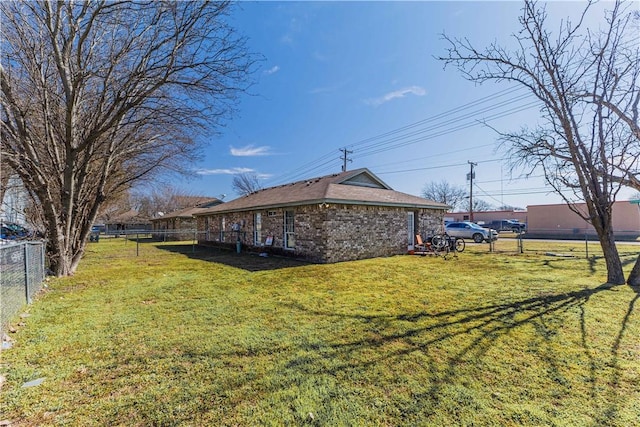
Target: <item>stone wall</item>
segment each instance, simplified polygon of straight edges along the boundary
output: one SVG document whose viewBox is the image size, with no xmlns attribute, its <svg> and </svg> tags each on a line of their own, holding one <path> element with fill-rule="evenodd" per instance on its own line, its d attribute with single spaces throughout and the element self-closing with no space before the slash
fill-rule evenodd
<svg viewBox="0 0 640 427">
<path fill-rule="evenodd" d="M 421 233 L 423 229 L 441 229 L 444 212 L 436 210 L 400 208 L 373 206 L 347 205 L 338 205 L 330 210 L 327 222 L 327 228 L 329 236 L 325 262 L 337 262 L 350 260 L 389 256 L 407 253 L 409 237 L 408 220 L 408 212 L 414 212 L 414 233 Z"/>
<path fill-rule="evenodd" d="M 207 217 L 198 217 L 199 243 L 235 247 L 238 234 L 231 229 L 234 222 L 242 225 L 239 236 L 244 248 L 292 256 L 315 262 L 336 262 L 402 254 L 407 252 L 409 235 L 407 222 L 408 212 L 415 212 L 415 233 L 424 233 L 441 229 L 444 211 L 435 210 L 353 205 L 315 205 L 310 205 L 276 209 L 211 215 Z M 284 222 L 285 210 L 292 210 L 294 215 L 295 249 L 284 249 Z M 265 242 L 267 236 L 273 236 L 273 244 L 265 249 L 254 244 L 254 215 L 258 211 L 261 215 L 261 243 Z"/>
<path fill-rule="evenodd" d="M 253 212 L 239 212 L 237 213 L 216 214 L 204 217 L 197 216 L 198 242 L 203 244 L 214 243 L 227 244 L 234 247 L 238 239 L 244 245 L 249 245 L 253 243 Z M 239 231 L 234 230 L 234 224 L 240 224 Z"/>
<path fill-rule="evenodd" d="M 444 217 L 449 214 L 441 210 L 421 209 L 416 216 L 415 234 L 419 234 L 425 237 L 444 232 Z"/>
</svg>

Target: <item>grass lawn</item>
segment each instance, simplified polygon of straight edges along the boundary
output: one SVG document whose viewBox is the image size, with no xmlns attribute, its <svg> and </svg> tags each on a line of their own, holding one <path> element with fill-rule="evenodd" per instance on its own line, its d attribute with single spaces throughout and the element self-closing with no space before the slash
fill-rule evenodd
<svg viewBox="0 0 640 427">
<path fill-rule="evenodd" d="M 527 253 L 487 253 L 487 245 L 471 245 L 456 259 L 402 256 L 326 265 L 307 265 L 288 260 L 216 252 L 179 244 L 144 244 L 136 258 L 135 243 L 105 239 L 91 246 L 75 277 L 51 280 L 48 290 L 33 304 L 14 335 L 14 348 L 1 352 L 0 373 L 7 378 L 0 392 L 0 420 L 11 420 L 14 426 L 71 425 L 87 426 L 314 425 L 345 426 L 449 425 L 640 426 L 640 290 L 624 286 L 605 286 L 604 260 L 544 256 L 544 243 L 527 242 Z M 621 246 L 627 274 L 640 246 Z M 555 252 L 572 253 L 571 244 L 560 245 Z M 23 388 L 24 383 L 43 378 L 41 385 Z"/>
</svg>

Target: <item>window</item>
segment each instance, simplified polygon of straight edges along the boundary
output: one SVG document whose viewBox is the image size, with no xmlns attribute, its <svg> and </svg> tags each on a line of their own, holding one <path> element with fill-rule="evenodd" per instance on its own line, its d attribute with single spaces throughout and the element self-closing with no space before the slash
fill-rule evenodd
<svg viewBox="0 0 640 427">
<path fill-rule="evenodd" d="M 284 218 L 284 245 L 285 249 L 294 249 L 295 247 L 294 219 L 294 211 L 285 211 Z"/>
<path fill-rule="evenodd" d="M 225 217 L 222 217 L 220 221 L 220 233 L 219 240 L 220 242 L 224 242 L 225 238 L 224 232 L 226 223 Z"/>
<path fill-rule="evenodd" d="M 254 213 L 254 245 L 258 246 L 259 245 L 261 244 L 261 213 Z"/>
</svg>

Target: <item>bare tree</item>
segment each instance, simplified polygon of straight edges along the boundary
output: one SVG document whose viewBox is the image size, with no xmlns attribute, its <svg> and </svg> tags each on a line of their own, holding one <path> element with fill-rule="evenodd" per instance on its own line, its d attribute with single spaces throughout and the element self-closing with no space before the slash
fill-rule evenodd
<svg viewBox="0 0 640 427">
<path fill-rule="evenodd" d="M 4 197 L 6 192 L 9 188 L 9 182 L 11 177 L 14 173 L 9 168 L 4 165 L 0 171 L 0 203 L 4 202 Z"/>
<path fill-rule="evenodd" d="M 494 209 L 493 205 L 492 205 L 484 200 L 480 199 L 474 198 L 473 203 L 473 211 L 476 212 L 485 212 Z"/>
<path fill-rule="evenodd" d="M 258 175 L 254 173 L 242 173 L 235 175 L 232 181 L 232 187 L 235 192 L 240 195 L 248 195 L 262 189 L 262 186 L 259 179 Z"/>
<path fill-rule="evenodd" d="M 522 211 L 526 210 L 526 209 L 519 207 L 505 204 L 500 206 L 499 207 L 498 205 L 497 210 L 512 211 Z"/>
<path fill-rule="evenodd" d="M 466 189 L 462 187 L 453 185 L 444 180 L 437 182 L 433 181 L 425 185 L 421 194 L 424 198 L 449 205 L 452 211 L 457 208 L 461 208 L 464 204 L 468 204 L 468 195 Z"/>
<path fill-rule="evenodd" d="M 143 216 L 151 218 L 155 217 L 161 212 L 167 214 L 182 209 L 195 206 L 213 199 L 211 197 L 199 196 L 177 188 L 170 185 L 163 185 L 149 192 L 142 192 L 134 193 L 131 197 L 131 208 L 136 210 Z"/>
<path fill-rule="evenodd" d="M 520 19 L 521 31 L 514 35 L 516 49 L 511 51 L 494 43 L 479 51 L 467 40 L 444 37 L 450 44 L 447 55 L 439 59 L 457 67 L 467 79 L 480 83 L 488 81 L 507 81 L 524 87 L 539 100 L 542 123 L 534 128 L 525 127 L 515 132 L 500 132 L 501 143 L 508 148 L 513 168 L 525 167 L 530 173 L 539 168 L 543 170 L 548 184 L 563 197 L 570 208 L 594 226 L 604 253 L 608 283 L 621 284 L 625 282 L 621 261 L 615 243 L 612 222 L 612 206 L 620 189 L 624 186 L 638 187 L 640 163 L 640 134 L 638 126 L 638 108 L 640 100 L 639 69 L 638 18 L 620 0 L 613 3 L 599 29 L 584 29 L 585 18 L 592 9 L 592 1 L 586 5 L 577 23 L 564 20 L 555 34 L 548 28 L 545 8 L 533 1 L 525 0 Z M 583 200 L 587 206 L 587 213 L 583 214 L 574 205 Z M 632 273 L 627 283 L 639 284 L 640 275 Z"/>
<path fill-rule="evenodd" d="M 107 1 L 8 1 L 0 2 L 0 17 L 2 24 L 0 78 L 0 121 L 2 161 L 13 169 L 38 201 L 45 219 L 52 271 L 59 276 L 74 273 L 81 258 L 92 224 L 104 202 L 142 180 L 148 180 L 161 173 L 183 171 L 198 153 L 201 134 L 214 132 L 233 110 L 237 96 L 247 88 L 255 57 L 247 52 L 244 42 L 225 21 L 231 7 L 229 2 L 111 0 Z"/>
<path fill-rule="evenodd" d="M 105 223 L 113 222 L 116 218 L 125 213 L 131 211 L 132 205 L 130 191 L 122 191 L 120 192 L 111 194 L 108 200 L 103 203 L 96 218 L 96 222 Z"/>
</svg>

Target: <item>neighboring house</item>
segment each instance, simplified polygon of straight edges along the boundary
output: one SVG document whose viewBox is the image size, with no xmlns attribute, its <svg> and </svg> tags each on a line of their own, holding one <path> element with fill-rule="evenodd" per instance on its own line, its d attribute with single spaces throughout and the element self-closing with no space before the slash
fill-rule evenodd
<svg viewBox="0 0 640 427">
<path fill-rule="evenodd" d="M 570 210 L 566 204 L 555 204 L 551 205 L 528 205 L 528 223 L 527 236 L 545 238 L 567 238 L 582 239 L 586 236 L 593 239 L 597 237 L 595 230 L 592 225 Z M 640 237 L 640 205 L 635 201 L 616 201 L 612 208 L 612 220 L 615 238 L 621 240 L 635 240 Z M 582 212 L 587 212 L 586 204 L 580 203 L 575 206 Z"/>
<path fill-rule="evenodd" d="M 151 219 L 153 233 L 152 237 L 157 240 L 188 240 L 193 239 L 196 228 L 196 220 L 193 214 L 223 203 L 223 201 L 216 198 L 212 198 L 194 206 L 182 209 Z"/>
<path fill-rule="evenodd" d="M 415 234 L 441 230 L 444 215 L 449 206 L 418 197 L 395 191 L 366 168 L 297 182 L 261 190 L 234 200 L 196 213 L 200 244 L 235 247 L 238 241 L 243 245 L 259 251 L 289 255 L 311 261 L 328 263 L 401 254 L 414 246 Z"/>
<path fill-rule="evenodd" d="M 148 217 L 142 215 L 137 211 L 133 209 L 114 216 L 108 219 L 103 220 L 105 227 L 105 233 L 118 235 L 123 234 L 139 232 L 147 232 L 151 230 L 151 223 Z"/>
</svg>

